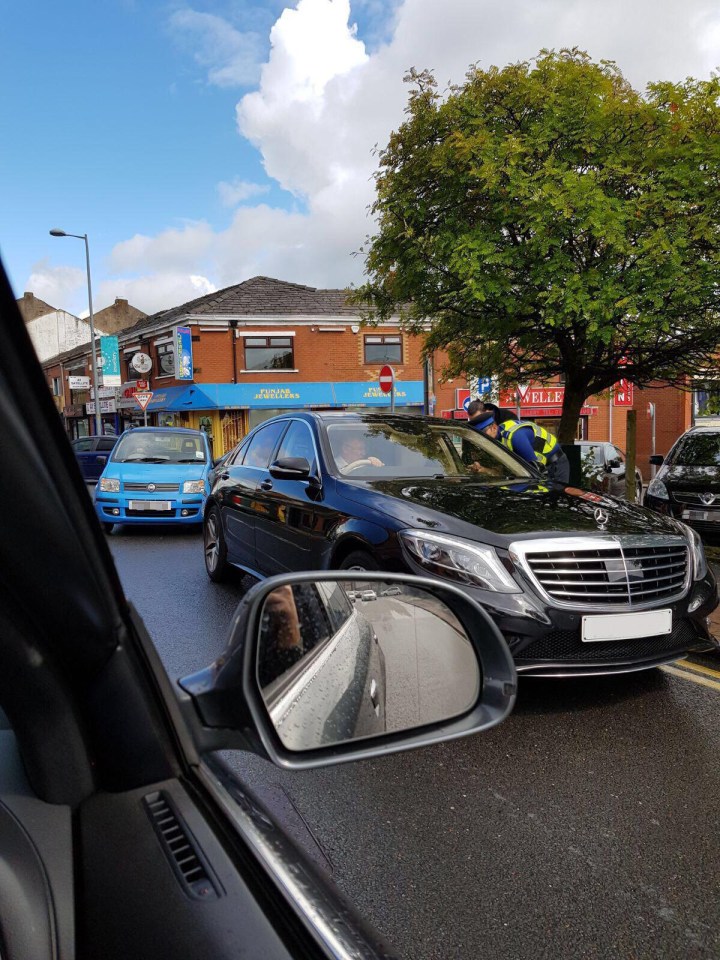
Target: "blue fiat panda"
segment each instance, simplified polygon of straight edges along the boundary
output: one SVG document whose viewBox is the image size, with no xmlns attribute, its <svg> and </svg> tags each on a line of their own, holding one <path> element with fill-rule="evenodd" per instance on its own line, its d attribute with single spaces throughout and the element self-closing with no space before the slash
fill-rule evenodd
<svg viewBox="0 0 720 960">
<path fill-rule="evenodd" d="M 171 523 L 198 524 L 202 522 L 204 502 L 209 491 L 208 474 L 212 466 L 212 457 L 206 433 L 196 430 L 160 427 L 130 429 L 121 435 L 97 483 L 94 501 L 97 514 L 106 532 L 111 532 L 115 524 Z"/>
</svg>

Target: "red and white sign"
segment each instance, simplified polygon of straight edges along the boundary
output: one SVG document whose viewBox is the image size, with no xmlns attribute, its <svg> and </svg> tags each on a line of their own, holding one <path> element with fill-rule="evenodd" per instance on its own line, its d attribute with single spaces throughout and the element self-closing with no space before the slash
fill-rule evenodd
<svg viewBox="0 0 720 960">
<path fill-rule="evenodd" d="M 149 381 L 145 380 L 137 380 L 136 383 L 135 391 L 143 392 L 148 391 L 149 387 Z"/>
<path fill-rule="evenodd" d="M 614 387 L 614 398 L 613 400 L 614 406 L 623 407 L 632 407 L 634 402 L 634 385 L 629 381 L 625 379 L 621 379 Z"/>
<path fill-rule="evenodd" d="M 463 405 L 465 401 L 470 399 L 471 394 L 471 390 L 467 388 L 455 388 L 455 408 L 458 410 L 463 410 Z"/>
<path fill-rule="evenodd" d="M 539 387 L 522 384 L 517 389 L 519 395 L 521 406 L 555 406 L 562 407 L 564 396 L 564 387 Z M 499 406 L 512 407 L 517 403 L 516 392 L 513 388 L 500 391 Z"/>
<path fill-rule="evenodd" d="M 390 393 L 393 388 L 394 382 L 394 371 L 392 367 L 388 365 L 384 365 L 380 370 L 379 379 L 379 385 L 381 390 L 385 393 Z"/>
<path fill-rule="evenodd" d="M 149 391 L 144 392 L 136 392 L 134 395 L 134 399 L 136 403 L 140 406 L 143 411 L 145 411 L 153 396 L 153 392 Z"/>
</svg>

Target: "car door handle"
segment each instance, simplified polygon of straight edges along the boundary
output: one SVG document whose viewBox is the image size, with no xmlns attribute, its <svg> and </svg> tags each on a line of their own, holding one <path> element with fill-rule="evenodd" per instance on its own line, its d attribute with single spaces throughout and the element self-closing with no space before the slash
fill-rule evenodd
<svg viewBox="0 0 720 960">
<path fill-rule="evenodd" d="M 98 456 L 97 458 L 97 462 L 100 463 L 105 463 L 107 459 L 106 457 L 102 456 Z"/>
<path fill-rule="evenodd" d="M 268 479 L 264 479 L 266 480 L 261 481 L 259 485 L 262 490 L 267 491 L 271 490 L 273 486 L 272 480 Z"/>
</svg>

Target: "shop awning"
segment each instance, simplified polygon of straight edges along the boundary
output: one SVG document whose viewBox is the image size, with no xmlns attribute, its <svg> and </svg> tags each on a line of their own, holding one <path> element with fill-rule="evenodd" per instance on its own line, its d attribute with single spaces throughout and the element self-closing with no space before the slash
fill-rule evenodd
<svg viewBox="0 0 720 960">
<path fill-rule="evenodd" d="M 376 382 L 368 381 L 350 382 L 317 382 L 236 384 L 220 383 L 208 383 L 171 387 L 155 391 L 147 411 L 217 410 L 228 409 L 273 409 L 360 406 L 390 406 L 389 394 L 383 393 Z M 396 384 L 395 401 L 398 406 L 423 405 L 423 381 L 401 381 Z"/>
</svg>

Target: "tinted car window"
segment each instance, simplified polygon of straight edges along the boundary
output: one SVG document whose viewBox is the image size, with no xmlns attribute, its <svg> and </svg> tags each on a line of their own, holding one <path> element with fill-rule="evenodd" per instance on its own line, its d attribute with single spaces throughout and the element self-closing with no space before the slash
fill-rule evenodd
<svg viewBox="0 0 720 960">
<path fill-rule="evenodd" d="M 343 586 L 339 583 L 325 582 L 327 583 L 320 582 L 318 587 L 325 599 L 326 610 L 331 622 L 332 627 L 334 631 L 340 630 L 353 613 L 353 608 L 351 603 L 347 597 Z"/>
<path fill-rule="evenodd" d="M 310 465 L 313 472 L 315 468 L 315 452 L 310 428 L 302 421 L 292 421 L 283 439 L 277 454 L 277 459 L 286 458 L 305 458 Z"/>
<path fill-rule="evenodd" d="M 100 451 L 107 452 L 113 450 L 115 445 L 117 442 L 117 438 L 114 437 L 110 438 L 103 438 L 99 439 L 97 449 Z"/>
<path fill-rule="evenodd" d="M 713 466 L 720 465 L 720 433 L 702 433 L 688 436 L 681 440 L 669 461 L 674 464 L 689 466 Z"/>
<path fill-rule="evenodd" d="M 243 461 L 243 465 L 259 468 L 266 468 L 277 443 L 287 425 L 287 421 L 279 421 L 258 429 L 251 439 Z"/>
<path fill-rule="evenodd" d="M 75 441 L 73 445 L 75 452 L 87 452 L 93 449 L 94 442 L 94 438 L 84 438 Z"/>
<path fill-rule="evenodd" d="M 489 482 L 531 477 L 529 471 L 498 444 L 463 426 L 440 425 L 417 418 L 398 420 L 329 424 L 327 433 L 338 474 L 355 478 L 398 477 L 469 476 Z"/>
</svg>

